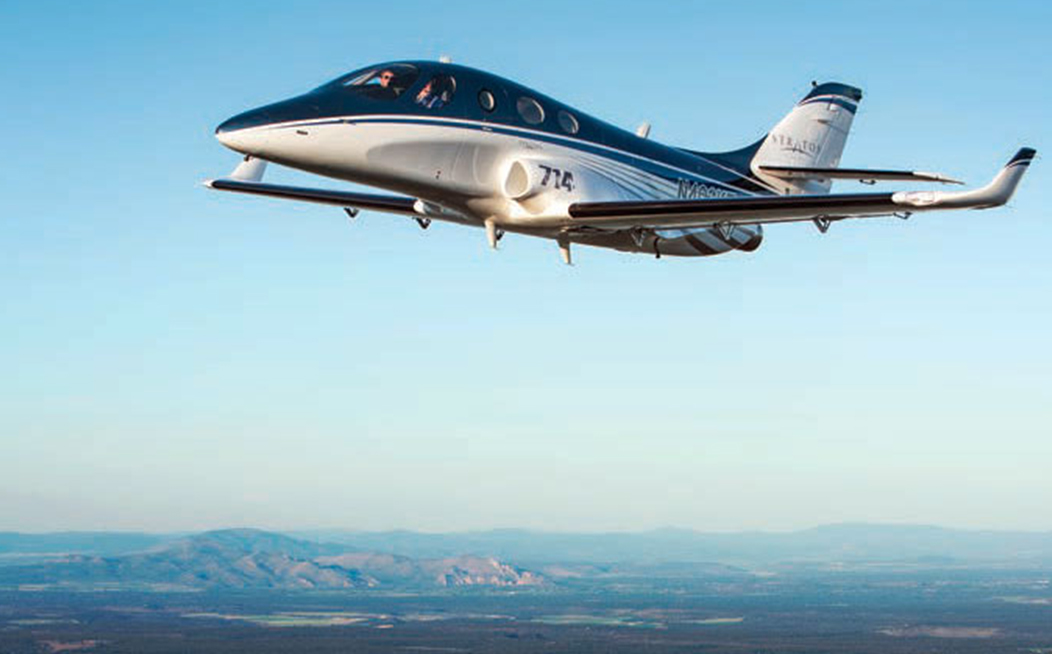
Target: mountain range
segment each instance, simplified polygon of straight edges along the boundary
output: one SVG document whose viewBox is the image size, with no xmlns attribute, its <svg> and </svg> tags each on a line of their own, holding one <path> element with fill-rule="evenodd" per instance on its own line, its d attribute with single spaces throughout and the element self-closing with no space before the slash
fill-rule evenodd
<svg viewBox="0 0 1052 654">
<path fill-rule="evenodd" d="M 509 529 L 462 533 L 318 531 L 282 534 L 251 529 L 231 529 L 192 534 L 133 534 L 108 532 L 40 534 L 0 533 L 0 586 L 101 586 L 202 589 L 360 589 L 413 590 L 458 587 L 530 587 L 615 577 L 736 577 L 754 570 L 816 566 L 915 565 L 932 566 L 1052 566 L 1052 533 L 955 530 L 935 527 L 844 524 L 786 533 L 758 532 L 715 534 L 673 528 L 633 533 L 572 534 Z"/>
<path fill-rule="evenodd" d="M 417 559 L 385 553 L 350 551 L 346 546 L 313 542 L 270 532 L 248 529 L 233 529 L 208 532 L 159 544 L 146 551 L 104 556 L 78 553 L 52 556 L 29 564 L 19 563 L 0 567 L 0 586 L 121 587 L 164 589 L 267 589 L 300 590 L 373 588 L 396 589 L 418 589 L 465 586 L 539 586 L 547 582 L 541 575 L 514 567 L 490 557 L 462 556 L 433 559 Z"/>
</svg>

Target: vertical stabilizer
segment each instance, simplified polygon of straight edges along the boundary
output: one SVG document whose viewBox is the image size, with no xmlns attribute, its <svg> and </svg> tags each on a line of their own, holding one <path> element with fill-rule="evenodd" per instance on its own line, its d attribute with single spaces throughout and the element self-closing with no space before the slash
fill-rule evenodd
<svg viewBox="0 0 1052 654">
<path fill-rule="evenodd" d="M 827 179 L 784 179 L 767 174 L 760 170 L 760 166 L 779 166 L 821 168 L 833 168 L 838 166 L 853 119 L 862 96 L 861 89 L 839 83 L 824 83 L 815 86 L 768 134 L 751 160 L 750 167 L 752 174 L 785 194 L 828 193 L 832 182 Z"/>
</svg>

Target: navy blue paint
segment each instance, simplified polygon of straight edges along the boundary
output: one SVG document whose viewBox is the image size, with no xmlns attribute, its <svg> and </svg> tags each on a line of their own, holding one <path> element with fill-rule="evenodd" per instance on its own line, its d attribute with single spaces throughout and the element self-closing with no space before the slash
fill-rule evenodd
<svg viewBox="0 0 1052 654">
<path fill-rule="evenodd" d="M 1032 148 L 1021 148 L 1012 158 L 1008 163 L 1008 165 L 1022 162 L 1029 163 L 1036 155 L 1036 150 Z"/>
<path fill-rule="evenodd" d="M 856 87 L 834 82 L 826 83 L 815 85 L 809 93 L 804 98 L 805 101 L 818 96 L 825 95 L 842 96 L 858 102 L 862 99 L 862 91 Z"/>
</svg>

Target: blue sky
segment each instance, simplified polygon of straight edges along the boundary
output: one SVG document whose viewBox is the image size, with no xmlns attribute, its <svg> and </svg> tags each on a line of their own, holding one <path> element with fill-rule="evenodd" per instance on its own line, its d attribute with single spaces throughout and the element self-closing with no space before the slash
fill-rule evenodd
<svg viewBox="0 0 1052 654">
<path fill-rule="evenodd" d="M 342 73 L 379 60 L 439 57 L 499 72 L 629 129 L 649 119 L 655 139 L 697 149 L 728 149 L 753 141 L 790 109 L 814 79 L 857 83 L 866 93 L 844 156 L 844 166 L 920 167 L 983 184 L 1021 144 L 1048 150 L 1052 5 L 1036 2 L 673 3 L 669 4 L 535 2 L 506 7 L 483 3 L 158 3 L 6 2 L 0 8 L 0 74 L 5 132 L 0 181 L 0 364 L 0 529 L 196 529 L 222 526 L 465 529 L 516 526 L 563 530 L 645 529 L 669 524 L 708 530 L 800 528 L 835 521 L 921 522 L 972 528 L 1052 529 L 1052 393 L 1048 385 L 1052 228 L 1047 163 L 1038 159 L 1009 208 L 835 225 L 825 237 L 806 225 L 773 226 L 757 253 L 704 259 L 654 259 L 580 248 L 575 268 L 562 266 L 552 243 L 511 235 L 494 254 L 479 231 L 437 224 L 425 233 L 404 218 L 366 213 L 352 226 L 334 209 L 212 193 L 198 182 L 230 171 L 238 158 L 213 140 L 214 125 L 242 110 L 301 92 Z M 272 179 L 307 181 L 303 174 L 275 170 Z"/>
</svg>

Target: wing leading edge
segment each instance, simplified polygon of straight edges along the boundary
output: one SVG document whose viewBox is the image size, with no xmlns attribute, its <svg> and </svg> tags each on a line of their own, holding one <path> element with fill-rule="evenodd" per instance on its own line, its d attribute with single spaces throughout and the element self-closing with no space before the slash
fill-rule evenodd
<svg viewBox="0 0 1052 654">
<path fill-rule="evenodd" d="M 254 181 L 246 181 L 235 179 L 216 179 L 205 182 L 206 186 L 213 189 L 333 205 L 341 207 L 370 210 L 418 216 L 418 212 L 415 208 L 416 200 L 408 197 L 360 193 L 333 190 L 271 184 Z"/>
<path fill-rule="evenodd" d="M 689 200 L 576 203 L 569 206 L 568 227 L 585 225 L 604 228 L 672 228 L 705 227 L 806 221 L 810 220 L 828 222 L 842 219 L 905 214 L 923 211 L 957 209 L 984 209 L 1003 205 L 1011 198 L 1022 176 L 1036 154 L 1033 148 L 1021 148 L 989 184 L 979 189 L 958 192 L 928 191 L 879 193 L 775 196 Z"/>
</svg>

